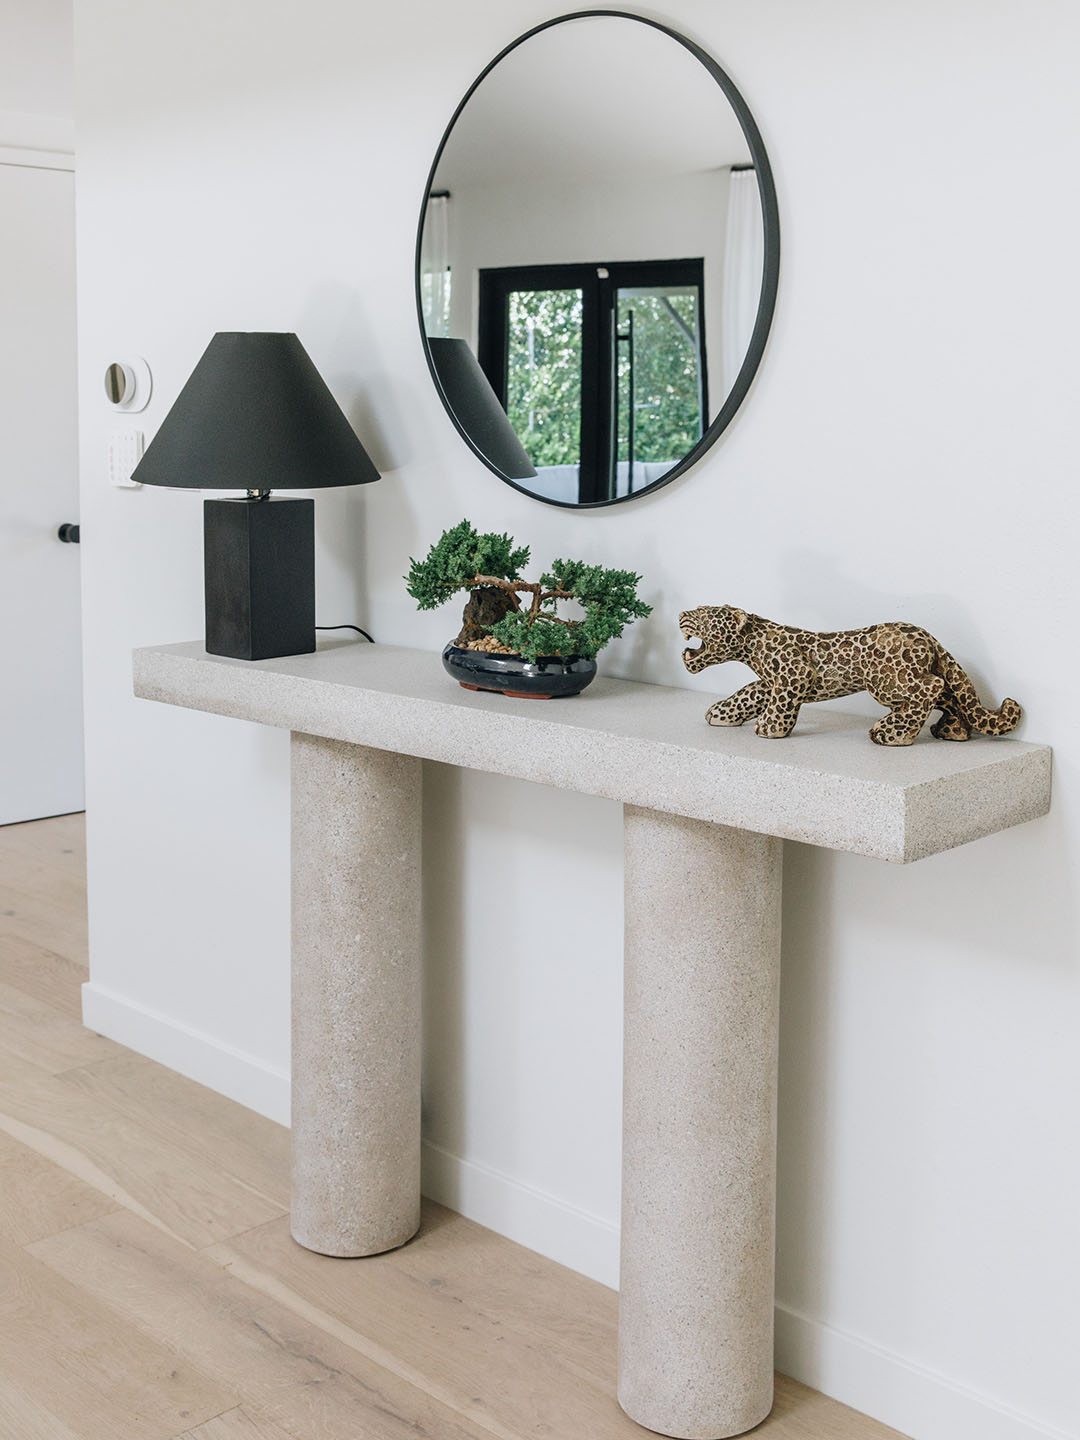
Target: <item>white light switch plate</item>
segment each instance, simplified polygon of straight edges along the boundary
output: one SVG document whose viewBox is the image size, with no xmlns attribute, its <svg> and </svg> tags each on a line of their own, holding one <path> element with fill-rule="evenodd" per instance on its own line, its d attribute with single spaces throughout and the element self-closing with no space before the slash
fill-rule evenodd
<svg viewBox="0 0 1080 1440">
<path fill-rule="evenodd" d="M 107 456 L 109 484 L 123 488 L 142 488 L 141 483 L 131 479 L 132 472 L 142 457 L 144 450 L 144 434 L 138 430 L 113 432 L 109 440 Z"/>
</svg>

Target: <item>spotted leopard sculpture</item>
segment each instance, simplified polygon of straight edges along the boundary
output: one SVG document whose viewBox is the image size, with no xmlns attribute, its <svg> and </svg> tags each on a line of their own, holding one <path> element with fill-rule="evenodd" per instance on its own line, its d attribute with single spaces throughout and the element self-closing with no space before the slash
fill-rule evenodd
<svg viewBox="0 0 1080 1440">
<path fill-rule="evenodd" d="M 981 705 L 972 682 L 957 661 L 928 632 L 912 624 L 892 622 L 849 631 L 819 633 L 779 624 L 731 606 L 703 606 L 680 613 L 679 622 L 684 639 L 700 638 L 700 648 L 683 650 L 683 663 L 692 674 L 732 659 L 746 664 L 760 678 L 710 707 L 705 716 L 710 725 L 739 726 L 754 716 L 757 735 L 780 739 L 792 733 L 802 703 L 840 698 L 864 690 L 890 711 L 870 728 L 870 739 L 882 746 L 905 746 L 914 743 L 933 709 L 942 713 L 930 732 L 938 739 L 966 741 L 973 732 L 997 736 L 1013 731 L 1023 715 L 1019 703 L 1007 697 L 996 711 Z"/>
</svg>

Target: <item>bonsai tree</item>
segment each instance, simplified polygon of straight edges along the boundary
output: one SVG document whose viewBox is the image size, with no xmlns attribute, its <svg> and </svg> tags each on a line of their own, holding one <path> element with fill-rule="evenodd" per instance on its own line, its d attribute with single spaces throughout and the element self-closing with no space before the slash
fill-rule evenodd
<svg viewBox="0 0 1080 1440">
<path fill-rule="evenodd" d="M 442 535 L 422 561 L 411 560 L 405 587 L 421 610 L 437 608 L 459 591 L 469 591 L 462 628 L 454 643 L 464 647 L 518 655 L 531 662 L 542 656 L 593 657 L 631 621 L 651 614 L 651 607 L 640 600 L 635 592 L 641 577 L 633 572 L 588 565 L 581 561 L 558 560 L 534 583 L 521 578 L 529 559 L 529 547 L 515 548 L 511 536 L 492 533 L 479 534 L 466 519 Z M 558 602 L 576 601 L 584 613 L 580 618 L 565 618 L 557 613 Z"/>
</svg>

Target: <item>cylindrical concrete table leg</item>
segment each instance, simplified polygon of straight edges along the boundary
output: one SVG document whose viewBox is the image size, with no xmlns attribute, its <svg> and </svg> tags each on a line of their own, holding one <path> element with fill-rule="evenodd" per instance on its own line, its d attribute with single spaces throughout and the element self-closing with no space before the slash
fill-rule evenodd
<svg viewBox="0 0 1080 1440">
<path fill-rule="evenodd" d="M 414 1234 L 419 1225 L 421 982 L 420 889 L 421 761 L 410 757 L 296 733 L 292 737 L 292 931 L 293 941 L 292 1140 L 293 1158 L 292 1235 L 304 1247 L 333 1256 L 364 1256 L 399 1246 Z"/>
<path fill-rule="evenodd" d="M 632 807 L 625 807 L 625 993 L 623 1186 L 618 1401 L 635 1421 L 660 1433 L 689 1440 L 717 1440 L 747 1431 L 766 1417 L 772 1405 L 776 1099 L 782 842 L 774 838 Z"/>
</svg>

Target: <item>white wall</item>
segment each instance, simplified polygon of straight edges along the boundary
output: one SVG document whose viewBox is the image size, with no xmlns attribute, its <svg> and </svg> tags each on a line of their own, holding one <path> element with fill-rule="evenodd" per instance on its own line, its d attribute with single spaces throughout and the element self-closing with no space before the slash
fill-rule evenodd
<svg viewBox="0 0 1080 1440">
<path fill-rule="evenodd" d="M 101 367 L 126 345 L 150 359 L 157 389 L 145 425 L 155 427 L 215 329 L 297 329 L 386 474 L 378 486 L 318 496 L 320 620 L 364 623 L 380 639 L 438 649 L 455 624 L 451 612 L 416 615 L 400 583 L 408 560 L 462 515 L 530 541 L 539 560 L 564 550 L 641 570 L 657 614 L 604 656 L 608 671 L 720 693 L 742 682 L 735 672 L 687 680 L 673 617 L 684 604 L 731 601 L 783 620 L 829 628 L 900 616 L 924 622 L 969 664 L 990 701 L 1014 694 L 1028 707 L 1024 734 L 1057 746 L 1056 805 L 1052 817 L 905 870 L 789 846 L 786 864 L 779 1268 L 780 1365 L 925 1440 L 1076 1436 L 1080 1071 L 1077 912 L 1076 439 L 1072 432 L 1080 365 L 1068 318 L 1080 302 L 1075 256 L 1079 14 L 1054 0 L 892 0 L 871 6 L 855 0 L 671 0 L 666 15 L 725 63 L 756 113 L 776 170 L 785 250 L 776 325 L 760 376 L 738 420 L 694 472 L 651 498 L 583 516 L 547 508 L 499 484 L 464 448 L 432 392 L 416 328 L 411 268 L 415 225 L 429 163 L 451 108 L 492 53 L 551 9 L 535 0 L 371 7 L 325 1 L 212 0 L 170 7 L 78 0 L 79 224 L 92 966 L 90 1021 L 266 1111 L 283 1114 L 287 1057 L 287 749 L 285 735 L 131 700 L 129 648 L 201 631 L 200 508 L 195 496 L 107 489 Z M 618 1171 L 620 847 L 618 810 L 605 803 L 431 767 L 426 797 L 430 1023 L 426 1096 L 429 1186 L 480 1216 L 592 1273 L 611 1274 Z M 523 913 L 548 888 L 576 895 L 573 941 L 549 941 Z"/>
<path fill-rule="evenodd" d="M 0 147 L 70 151 L 73 145 L 72 0 L 0 0 Z"/>
</svg>

